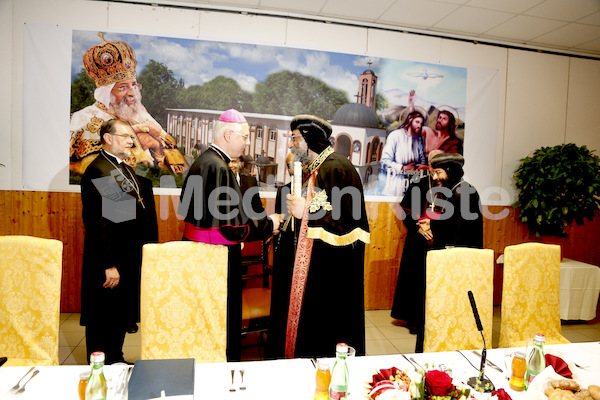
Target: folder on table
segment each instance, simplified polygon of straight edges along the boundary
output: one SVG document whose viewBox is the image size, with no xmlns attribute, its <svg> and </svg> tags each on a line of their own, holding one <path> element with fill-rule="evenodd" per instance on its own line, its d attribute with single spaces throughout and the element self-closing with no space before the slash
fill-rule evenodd
<svg viewBox="0 0 600 400">
<path fill-rule="evenodd" d="M 194 379 L 195 361 L 192 357 L 188 359 L 168 359 L 146 360 L 136 360 L 128 386 L 128 400 L 145 400 L 161 398 L 161 391 L 165 391 L 166 397 L 179 396 L 186 396 L 179 399 L 189 398 L 193 400 L 194 390 Z"/>
</svg>

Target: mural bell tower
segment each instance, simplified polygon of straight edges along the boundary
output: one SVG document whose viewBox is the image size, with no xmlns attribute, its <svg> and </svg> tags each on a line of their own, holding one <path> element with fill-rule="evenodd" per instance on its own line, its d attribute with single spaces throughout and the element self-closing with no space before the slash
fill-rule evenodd
<svg viewBox="0 0 600 400">
<path fill-rule="evenodd" d="M 359 91 L 358 102 L 365 105 L 370 108 L 374 111 L 376 110 L 376 97 L 377 93 L 376 89 L 377 81 L 377 77 L 374 72 L 370 68 L 371 62 L 369 62 L 369 68 L 364 71 L 359 77 Z"/>
</svg>

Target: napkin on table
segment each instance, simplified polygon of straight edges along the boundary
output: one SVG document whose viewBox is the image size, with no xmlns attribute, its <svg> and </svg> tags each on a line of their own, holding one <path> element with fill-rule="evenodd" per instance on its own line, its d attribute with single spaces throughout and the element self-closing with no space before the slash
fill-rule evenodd
<svg viewBox="0 0 600 400">
<path fill-rule="evenodd" d="M 566 362 L 562 358 L 549 354 L 545 354 L 546 366 L 552 366 L 556 373 L 567 379 L 572 379 L 573 375 L 568 366 Z"/>
<path fill-rule="evenodd" d="M 555 372 L 560 375 L 564 378 L 569 379 L 575 379 L 576 377 L 573 371 L 575 371 L 575 367 L 572 361 L 562 353 L 554 349 L 545 349 L 546 366 L 552 366 Z"/>
</svg>

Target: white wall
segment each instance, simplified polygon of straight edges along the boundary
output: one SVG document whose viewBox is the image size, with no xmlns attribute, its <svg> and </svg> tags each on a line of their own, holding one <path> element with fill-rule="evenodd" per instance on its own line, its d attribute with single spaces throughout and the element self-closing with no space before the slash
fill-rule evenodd
<svg viewBox="0 0 600 400">
<path fill-rule="evenodd" d="M 415 35 L 331 24 L 264 17 L 81 0 L 0 0 L 0 54 L 11 55 L 0 59 L 1 84 L 4 89 L 0 98 L 0 163 L 7 165 L 0 169 L 0 190 L 22 190 L 23 23 L 55 24 L 90 29 L 103 29 L 171 36 L 197 37 L 201 39 L 252 42 L 259 44 L 284 45 L 322 50 L 348 52 L 473 67 L 484 67 L 498 70 L 499 92 L 497 106 L 497 132 L 483 132 L 496 142 L 496 155 L 492 170 L 494 184 L 507 190 L 511 197 L 496 201 L 487 199 L 486 204 L 510 204 L 514 199 L 514 188 L 511 177 L 518 161 L 539 147 L 571 142 L 600 151 L 599 125 L 594 119 L 600 106 L 600 61 L 581 59 Z M 480 155 L 475 147 L 464 150 L 467 162 L 478 163 Z M 478 104 L 467 104 L 469 110 Z M 478 126 L 468 127 L 477 131 Z"/>
<path fill-rule="evenodd" d="M 0 87 L 2 87 L 0 99 L 0 161 L 5 167 L 0 167 L 0 189 L 11 189 L 11 167 L 13 163 L 12 158 L 12 137 L 11 133 L 12 127 L 12 86 L 13 57 L 11 57 L 13 44 L 12 35 L 12 1 L 0 1 L 0 54 L 6 55 L 0 58 Z"/>
</svg>

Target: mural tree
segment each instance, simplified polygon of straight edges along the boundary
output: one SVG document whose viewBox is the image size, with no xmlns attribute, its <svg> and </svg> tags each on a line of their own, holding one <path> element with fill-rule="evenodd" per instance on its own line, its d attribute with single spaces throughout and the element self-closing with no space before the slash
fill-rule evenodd
<svg viewBox="0 0 600 400">
<path fill-rule="evenodd" d="M 349 102 L 344 91 L 332 88 L 322 81 L 313 77 L 303 75 L 299 73 L 287 71 L 270 74 L 263 83 L 258 83 L 253 98 L 254 108 L 257 112 L 281 115 L 294 115 L 302 113 L 311 113 L 326 119 L 332 119 L 339 108 Z"/>
<path fill-rule="evenodd" d="M 219 110 L 225 110 L 233 107 L 241 112 L 253 112 L 252 98 L 252 94 L 243 90 L 237 82 L 233 79 L 222 76 L 219 76 L 201 86 L 195 85 L 180 91 L 178 98 L 179 107 L 183 108 L 187 108 Z"/>
<path fill-rule="evenodd" d="M 142 84 L 142 102 L 148 111 L 157 121 L 162 127 L 166 126 L 167 118 L 166 108 L 176 108 L 179 106 L 177 102 L 177 93 L 184 87 L 184 83 L 182 79 L 178 81 L 171 70 L 166 67 L 166 65 L 151 59 L 142 72 L 137 78 L 137 81 Z"/>
<path fill-rule="evenodd" d="M 87 74 L 83 67 L 71 84 L 71 101 L 70 112 L 72 113 L 84 108 L 94 103 L 95 101 L 93 94 L 96 87 L 95 83 Z"/>
</svg>

